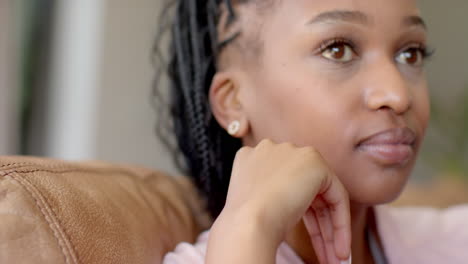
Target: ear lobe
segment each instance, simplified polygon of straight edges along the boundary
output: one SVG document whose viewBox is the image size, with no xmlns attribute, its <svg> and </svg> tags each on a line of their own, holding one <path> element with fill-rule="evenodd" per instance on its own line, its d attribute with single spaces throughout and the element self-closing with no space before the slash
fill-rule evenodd
<svg viewBox="0 0 468 264">
<path fill-rule="evenodd" d="M 248 122 L 241 103 L 238 97 L 239 88 L 228 73 L 222 72 L 215 75 L 212 82 L 209 93 L 209 98 L 212 111 L 214 116 L 220 125 L 226 130 L 228 130 L 229 126 L 232 122 L 237 121 L 240 123 L 240 127 L 238 131 L 234 136 L 239 138 L 245 135 L 248 129 Z"/>
</svg>

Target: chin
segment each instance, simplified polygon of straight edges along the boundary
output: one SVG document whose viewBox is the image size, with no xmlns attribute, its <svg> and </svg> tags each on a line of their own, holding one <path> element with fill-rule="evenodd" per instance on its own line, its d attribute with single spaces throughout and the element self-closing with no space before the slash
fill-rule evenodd
<svg viewBox="0 0 468 264">
<path fill-rule="evenodd" d="M 359 180 L 354 179 L 350 182 L 344 182 L 344 183 L 349 193 L 350 201 L 371 206 L 391 203 L 399 197 L 407 183 L 412 170 L 413 164 L 408 164 L 408 166 L 397 168 L 378 168 L 377 170 L 374 168 L 366 172 L 361 170 L 361 172 L 356 175 L 361 175 Z"/>
</svg>

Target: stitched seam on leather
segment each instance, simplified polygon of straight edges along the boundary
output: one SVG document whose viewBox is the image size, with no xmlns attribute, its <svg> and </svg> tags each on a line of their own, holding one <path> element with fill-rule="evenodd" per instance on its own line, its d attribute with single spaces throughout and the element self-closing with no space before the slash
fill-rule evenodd
<svg viewBox="0 0 468 264">
<path fill-rule="evenodd" d="M 3 168 L 1 169 L 12 166 L 27 165 L 33 165 L 27 162 L 23 162 L 19 163 L 11 162 L 13 163 L 9 163 L 1 165 L 0 164 L 0 168 Z"/>
<path fill-rule="evenodd" d="M 25 164 L 27 163 L 9 163 L 1 165 L 0 164 L 0 168 L 6 167 L 14 165 L 18 165 Z"/>
<path fill-rule="evenodd" d="M 92 168 L 87 168 L 74 165 L 66 165 L 54 167 L 40 164 L 27 164 L 35 167 L 49 167 L 46 169 L 39 168 L 37 169 L 31 169 L 27 167 L 13 168 L 9 171 L 3 172 L 0 171 L 0 176 L 5 176 L 11 173 L 22 173 L 45 172 L 52 173 L 56 174 L 61 173 L 80 172 L 103 175 L 115 173 L 116 174 L 123 174 L 129 176 L 139 176 L 137 179 L 144 180 L 150 176 L 161 175 L 156 171 L 150 171 L 150 173 L 139 173 L 133 172 L 126 167 L 116 168 L 98 168 L 100 167 Z"/>
<path fill-rule="evenodd" d="M 42 171 L 47 172 L 57 173 L 72 171 L 78 171 L 98 173 L 118 172 L 122 173 L 124 170 L 126 174 L 130 174 L 132 175 L 136 173 L 129 172 L 125 166 L 117 169 L 110 167 L 94 167 L 90 169 L 86 167 L 86 163 L 74 162 L 60 161 L 50 160 L 49 163 L 43 163 L 31 161 L 19 162 L 13 162 L 1 165 L 0 164 L 0 169 L 14 170 L 18 170 L 18 172 Z M 0 171 L 2 173 L 5 175 L 12 171 Z M 41 167 L 45 169 L 37 168 L 39 169 L 31 169 L 28 167 Z M 103 166 L 112 166 L 112 164 L 103 163 Z M 49 170 L 57 170 L 56 172 Z"/>
<path fill-rule="evenodd" d="M 69 163 L 63 162 L 64 163 L 59 162 L 51 164 L 49 164 L 45 163 L 45 164 L 30 162 L 17 162 L 19 163 L 12 162 L 14 163 L 3 164 L 5 165 L 0 165 L 0 169 L 13 170 L 25 170 L 29 167 L 44 167 L 48 169 L 60 169 L 64 170 L 68 168 L 74 168 L 79 169 L 79 165 L 74 165 L 73 163 Z M 11 171 L 6 171 L 7 174 Z M 31 170 L 30 168 L 29 171 Z M 40 170 L 42 169 L 37 169 Z"/>
<path fill-rule="evenodd" d="M 8 169 L 15 170 L 13 172 L 26 173 L 39 171 L 55 173 L 61 173 L 74 172 L 78 171 L 102 174 L 115 173 L 130 175 L 136 175 L 147 176 L 147 174 L 155 174 L 150 169 L 150 173 L 147 173 L 144 175 L 141 173 L 134 173 L 128 168 L 124 166 L 116 168 L 111 168 L 112 164 L 104 164 L 110 167 L 97 167 L 87 168 L 83 165 L 79 163 L 58 163 L 53 165 L 36 163 L 25 162 L 23 163 L 11 163 L 3 165 L 0 165 L 0 169 L 1 168 L 14 165 L 23 166 L 21 167 L 13 167 Z M 40 167 L 45 167 L 44 169 L 40 168 L 36 169 L 31 169 L 27 166 Z M 11 173 L 12 171 L 5 171 L 4 175 Z"/>
<path fill-rule="evenodd" d="M 78 162 L 66 162 L 54 161 L 57 163 L 49 164 L 42 164 L 37 162 L 31 161 L 24 162 L 12 162 L 4 165 L 0 165 L 0 169 L 6 167 L 16 165 L 22 167 L 12 167 L 7 169 L 15 171 L 0 171 L 0 176 L 8 174 L 12 172 L 24 173 L 40 171 L 54 173 L 81 172 L 87 172 L 97 174 L 107 174 L 111 173 L 124 174 L 130 176 L 140 175 L 142 180 L 143 180 L 151 176 L 158 175 L 161 173 L 168 175 L 167 173 L 155 171 L 155 170 L 148 169 L 148 172 L 143 173 L 139 172 L 133 172 L 131 169 L 131 165 L 115 168 L 115 165 L 111 164 L 103 163 L 102 166 L 110 166 L 108 167 L 95 167 L 89 168 L 85 167 L 85 163 L 82 164 Z M 43 167 L 44 169 L 39 168 L 37 169 L 28 169 L 29 166 L 36 167 Z M 54 162 L 53 160 L 50 161 Z"/>
<path fill-rule="evenodd" d="M 16 172 L 9 172 L 5 177 L 9 176 L 14 180 L 18 182 L 31 196 L 34 200 L 36 205 L 43 215 L 44 218 L 53 232 L 55 238 L 61 250 L 65 260 L 67 264 L 71 263 L 70 260 L 74 263 L 79 264 L 76 254 L 75 250 L 62 227 L 57 218 L 54 211 L 48 204 L 45 198 L 38 189 L 33 186 L 30 182 L 18 175 L 14 175 Z M 28 173 L 32 173 L 35 171 L 31 171 Z"/>
</svg>

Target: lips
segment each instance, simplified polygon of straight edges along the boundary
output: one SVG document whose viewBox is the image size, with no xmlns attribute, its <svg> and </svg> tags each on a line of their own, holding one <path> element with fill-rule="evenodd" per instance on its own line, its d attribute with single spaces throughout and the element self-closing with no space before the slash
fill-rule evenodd
<svg viewBox="0 0 468 264">
<path fill-rule="evenodd" d="M 394 128 L 377 133 L 365 138 L 358 143 L 357 149 L 370 157 L 382 165 L 405 165 L 414 155 L 414 147 L 416 140 L 416 135 L 410 128 Z"/>
</svg>

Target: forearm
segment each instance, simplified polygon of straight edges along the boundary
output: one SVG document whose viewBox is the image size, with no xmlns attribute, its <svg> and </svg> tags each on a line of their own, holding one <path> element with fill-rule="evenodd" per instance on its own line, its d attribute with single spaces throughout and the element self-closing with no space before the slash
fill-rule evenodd
<svg viewBox="0 0 468 264">
<path fill-rule="evenodd" d="M 252 217 L 243 217 L 238 214 L 231 217 L 224 215 L 217 219 L 211 230 L 207 251 L 206 264 L 236 264 L 240 263 L 247 264 L 274 264 L 277 250 L 281 240 L 279 237 L 267 231 L 259 219 Z"/>
</svg>

